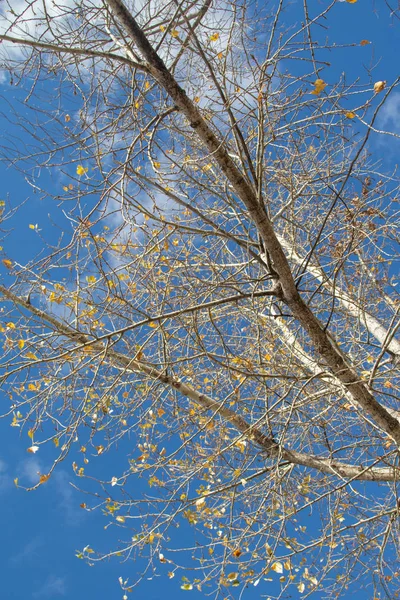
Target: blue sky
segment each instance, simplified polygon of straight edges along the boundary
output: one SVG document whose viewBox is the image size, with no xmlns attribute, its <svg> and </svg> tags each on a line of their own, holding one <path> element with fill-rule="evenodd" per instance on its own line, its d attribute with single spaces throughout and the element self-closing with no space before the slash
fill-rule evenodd
<svg viewBox="0 0 400 600">
<path fill-rule="evenodd" d="M 106 548 L 120 534 L 103 530 L 108 521 L 97 511 L 90 513 L 79 506 L 86 498 L 69 484 L 75 482 L 71 466 L 74 456 L 68 457 L 50 480 L 36 491 L 29 493 L 15 487 L 13 480 L 17 477 L 29 485 L 37 481 L 37 472 L 46 473 L 46 467 L 51 461 L 51 449 L 42 448 L 37 455 L 28 455 L 26 449 L 30 444 L 26 432 L 10 426 L 11 418 L 0 421 L 1 444 L 0 449 L 0 529 L 1 533 L 0 560 L 2 567 L 2 597 L 8 600 L 54 600 L 65 598 L 77 600 L 112 599 L 121 598 L 123 594 L 118 582 L 119 577 L 128 578 L 141 568 L 141 564 L 119 563 L 118 557 L 91 567 L 74 555 L 85 546 Z M 364 81 L 388 80 L 389 86 L 399 74 L 398 53 L 400 46 L 400 22 L 390 16 L 383 0 L 360 0 L 355 4 L 339 3 L 329 18 L 329 39 L 337 44 L 357 44 L 357 48 L 342 48 L 330 53 L 332 65 L 321 74 L 329 84 L 344 72 L 350 81 L 359 77 Z M 47 213 L 53 212 L 50 199 L 33 192 L 21 173 L 11 168 L 3 161 L 0 165 L 3 198 L 13 205 L 25 202 L 9 235 L 3 244 L 6 254 L 22 262 L 27 261 L 42 248 L 41 236 L 52 239 L 59 234 L 59 230 L 51 229 Z M 167 566 L 160 564 L 159 576 L 145 582 L 129 596 L 138 599 L 154 600 L 187 597 L 188 592 L 180 590 L 180 576 L 170 580 L 166 575 Z M 383 141 L 374 135 L 368 148 L 389 169 L 395 165 L 399 151 L 399 140 L 385 136 Z M 11 86 L 6 75 L 0 87 L 0 130 L 15 134 L 8 121 L 10 106 L 19 95 L 18 90 Z M 400 93 L 395 93 L 383 110 L 378 125 L 400 133 Z M 110 478 L 115 464 L 120 458 L 116 452 L 94 459 L 99 461 L 98 468 Z M 257 588 L 247 588 L 243 597 L 248 599 L 266 597 L 274 584 L 262 581 Z M 54 194 L 62 179 L 53 182 L 44 172 L 38 179 L 42 188 L 48 187 Z M 59 211 L 57 216 L 59 228 L 69 227 Z M 302 2 L 293 2 L 291 18 L 295 19 L 295 14 Z M 11 281 L 11 276 L 4 272 L 1 277 L 6 283 Z M 309 4 L 320 10 L 323 3 L 314 1 Z M 28 227 L 33 223 L 43 232 L 35 232 Z M 371 45 L 359 46 L 362 39 L 370 40 Z M 185 537 L 189 540 L 190 530 L 182 530 Z M 356 598 L 366 597 L 364 592 L 351 597 Z M 119 450 L 125 460 L 123 443 Z M 202 597 L 198 591 L 192 591 L 193 596 Z"/>
</svg>

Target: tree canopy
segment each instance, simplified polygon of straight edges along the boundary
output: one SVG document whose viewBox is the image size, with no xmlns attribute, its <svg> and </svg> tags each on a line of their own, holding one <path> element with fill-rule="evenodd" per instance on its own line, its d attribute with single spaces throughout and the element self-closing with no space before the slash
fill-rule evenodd
<svg viewBox="0 0 400 600">
<path fill-rule="evenodd" d="M 185 590 L 198 589 L 224 598 L 271 578 L 271 598 L 324 593 L 324 597 L 343 597 L 352 585 L 365 587 L 375 596 L 397 597 L 399 590 L 399 473 L 400 411 L 398 396 L 400 353 L 397 280 L 399 179 L 371 149 L 371 136 L 397 137 L 379 126 L 379 116 L 396 93 L 399 80 L 386 81 L 370 66 L 354 80 L 334 70 L 335 54 L 344 47 L 329 37 L 329 25 L 343 13 L 350 20 L 354 2 L 305 3 L 195 0 L 40 0 L 6 2 L 1 27 L 1 63 L 16 94 L 7 98 L 9 129 L 2 146 L 3 161 L 21 172 L 48 215 L 48 225 L 29 224 L 36 236 L 35 255 L 13 256 L 7 245 L 24 207 L 12 193 L 2 203 L 1 334 L 3 341 L 0 375 L 4 397 L 1 411 L 10 424 L 29 437 L 29 453 L 37 453 L 44 444 L 52 446 L 54 461 L 48 472 L 39 474 L 34 489 L 46 483 L 62 460 L 72 464 L 71 478 L 83 494 L 82 510 L 103 512 L 106 527 L 116 532 L 108 551 L 87 547 L 77 554 L 93 564 L 109 556 L 138 560 L 140 573 L 132 567 L 129 582 L 121 580 L 124 595 L 147 574 L 160 569 Z M 102 461 L 109 450 L 116 456 L 111 477 L 102 473 Z M 373 40 L 357 39 L 347 46 L 349 55 L 373 45 Z"/>
</svg>

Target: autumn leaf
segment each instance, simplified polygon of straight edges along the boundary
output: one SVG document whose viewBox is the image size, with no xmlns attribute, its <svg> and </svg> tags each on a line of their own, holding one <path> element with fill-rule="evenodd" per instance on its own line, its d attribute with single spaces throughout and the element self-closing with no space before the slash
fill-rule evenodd
<svg viewBox="0 0 400 600">
<path fill-rule="evenodd" d="M 12 267 L 12 261 L 8 259 L 2 259 L 2 262 L 6 268 L 11 269 Z"/>
<path fill-rule="evenodd" d="M 183 583 L 185 584 L 181 585 L 181 589 L 187 591 L 191 590 L 193 589 L 193 585 L 190 583 Z"/>
<path fill-rule="evenodd" d="M 69 114 L 66 114 L 64 118 L 65 122 L 69 123 L 68 122 L 72 119 L 71 118 Z"/>
<path fill-rule="evenodd" d="M 37 360 L 37 356 L 33 353 L 31 352 L 27 352 L 25 355 L 26 358 L 34 360 Z"/>
<path fill-rule="evenodd" d="M 35 454 L 39 449 L 39 447 L 35 445 L 30 447 L 27 450 L 28 454 L 29 453 Z"/>
<path fill-rule="evenodd" d="M 379 92 L 383 91 L 386 85 L 386 81 L 379 81 L 374 84 L 374 89 L 375 93 L 379 93 Z"/>
<path fill-rule="evenodd" d="M 321 79 L 317 79 L 314 84 L 315 88 L 311 93 L 311 94 L 315 95 L 319 95 L 325 88 L 328 85 Z"/>
<path fill-rule="evenodd" d="M 356 114 L 354 112 L 350 111 L 345 113 L 346 118 L 350 119 L 354 119 L 356 116 Z"/>
<path fill-rule="evenodd" d="M 213 34 L 209 37 L 210 41 L 214 42 L 218 40 L 219 38 L 219 33 L 217 32 Z"/>
<path fill-rule="evenodd" d="M 236 558 L 238 558 L 242 555 L 242 551 L 239 549 L 235 549 L 232 553 L 232 555 Z"/>
<path fill-rule="evenodd" d="M 24 340 L 20 339 L 19 341 L 18 339 L 18 345 L 19 349 L 23 349 L 25 344 Z"/>
<path fill-rule="evenodd" d="M 360 46 L 365 46 L 370 44 L 371 42 L 365 39 L 363 39 L 362 41 L 361 39 Z"/>
<path fill-rule="evenodd" d="M 125 517 L 121 516 L 117 516 L 116 518 L 116 522 L 117 521 L 121 523 L 124 523 L 125 521 Z"/>
<path fill-rule="evenodd" d="M 43 484 L 43 483 L 47 482 L 50 477 L 50 474 L 41 474 L 39 480 L 39 484 Z"/>
<path fill-rule="evenodd" d="M 282 572 L 283 574 L 283 566 L 281 562 L 277 561 L 272 564 L 271 569 L 277 573 L 281 574 Z"/>
<path fill-rule="evenodd" d="M 76 171 L 77 175 L 80 176 L 81 176 L 87 173 L 88 172 L 88 168 L 86 166 L 86 168 L 81 165 L 78 165 Z"/>
<path fill-rule="evenodd" d="M 173 38 L 177 38 L 179 36 L 179 32 L 175 29 L 171 30 L 170 34 Z"/>
<path fill-rule="evenodd" d="M 19 482 L 18 477 L 13 480 L 14 482 L 14 484 L 17 488 L 18 486 L 18 480 Z"/>
</svg>

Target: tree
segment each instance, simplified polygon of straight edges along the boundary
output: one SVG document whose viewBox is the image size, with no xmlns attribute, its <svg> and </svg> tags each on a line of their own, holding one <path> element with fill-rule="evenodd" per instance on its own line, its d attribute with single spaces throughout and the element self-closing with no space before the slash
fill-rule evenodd
<svg viewBox="0 0 400 600">
<path fill-rule="evenodd" d="M 23 263 L 4 252 L 2 286 L 4 351 L 1 382 L 12 403 L 5 415 L 30 435 L 32 452 L 52 441 L 56 458 L 50 472 L 39 475 L 36 487 L 46 482 L 59 462 L 72 455 L 74 472 L 89 497 L 82 509 L 101 508 L 118 531 L 119 542 L 105 556 L 145 556 L 150 570 L 166 562 L 170 576 L 186 574 L 183 589 L 219 590 L 222 596 L 277 572 L 278 596 L 324 591 L 327 596 L 343 595 L 352 581 L 393 597 L 398 593 L 399 475 L 400 414 L 396 397 L 400 344 L 397 338 L 399 304 L 392 264 L 398 251 L 398 182 L 396 173 L 385 174 L 367 148 L 381 108 L 398 84 L 373 79 L 348 83 L 344 76 L 327 82 L 334 42 L 326 41 L 325 24 L 343 7 L 334 2 L 317 14 L 315 6 L 278 6 L 191 0 L 126 4 L 120 0 L 9 3 L 1 36 L 5 63 L 10 79 L 28 92 L 21 108 L 13 102 L 7 117 L 24 133 L 19 144 L 12 135 L 2 151 L 7 162 L 20 169 L 44 202 L 52 195 L 51 217 L 60 234 L 45 236 L 34 223 L 29 226 L 44 239 L 39 255 Z M 120 447 L 122 456 L 111 480 L 91 476 L 87 457 L 102 455 L 113 447 Z M 189 523 L 193 536 L 186 550 L 176 527 Z M 11 200 L 3 205 L 3 219 L 17 220 Z M 105 557 L 87 548 L 78 555 L 93 562 Z M 145 480 L 149 489 L 135 496 L 135 488 Z"/>
</svg>

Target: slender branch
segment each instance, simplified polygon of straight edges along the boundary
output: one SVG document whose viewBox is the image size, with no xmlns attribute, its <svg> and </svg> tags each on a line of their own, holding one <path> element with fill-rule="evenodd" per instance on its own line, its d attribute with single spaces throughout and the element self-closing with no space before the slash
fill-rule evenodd
<svg viewBox="0 0 400 600">
<path fill-rule="evenodd" d="M 144 374 L 154 380 L 159 381 L 193 401 L 204 409 L 212 411 L 230 423 L 248 440 L 258 445 L 265 454 L 266 458 L 275 458 L 295 464 L 315 469 L 321 472 L 345 478 L 369 481 L 397 481 L 400 473 L 400 468 L 392 467 L 368 467 L 345 464 L 338 461 L 326 458 L 322 458 L 293 450 L 286 449 L 272 438 L 264 434 L 258 427 L 254 426 L 231 409 L 226 407 L 223 402 L 218 402 L 206 394 L 201 393 L 185 383 L 160 371 L 150 363 L 135 359 L 113 350 L 94 337 L 90 337 L 68 325 L 62 323 L 55 317 L 42 310 L 35 307 L 3 286 L 0 286 L 0 292 L 4 297 L 53 326 L 56 331 L 71 340 L 85 347 L 90 346 L 101 353 L 103 360 L 107 360 L 116 367 L 121 367 L 127 371 Z"/>
<path fill-rule="evenodd" d="M 5 41 L 18 45 L 31 47 L 36 49 L 47 50 L 53 53 L 58 53 L 74 55 L 90 58 L 95 58 L 93 57 L 115 60 L 127 64 L 132 67 L 147 72 L 146 66 L 131 59 L 111 52 L 103 52 L 94 50 L 90 50 L 82 48 L 62 46 L 61 45 L 42 42 L 37 40 L 29 40 L 0 34 L 0 42 Z"/>
<path fill-rule="evenodd" d="M 248 178 L 242 174 L 230 156 L 224 144 L 213 131 L 202 115 L 199 109 L 189 97 L 167 68 L 163 61 L 154 49 L 132 15 L 120 0 L 105 0 L 117 21 L 125 29 L 143 57 L 149 72 L 167 92 L 177 107 L 188 119 L 190 126 L 211 154 L 230 183 L 232 188 L 247 208 L 250 217 L 254 222 L 279 278 L 279 284 L 282 299 L 307 332 L 317 350 L 338 380 L 347 387 L 353 398 L 375 421 L 400 446 L 400 423 L 379 403 L 341 352 L 329 336 L 321 323 L 299 294 L 287 259 L 266 212 L 257 199 L 256 193 L 248 182 Z"/>
</svg>

